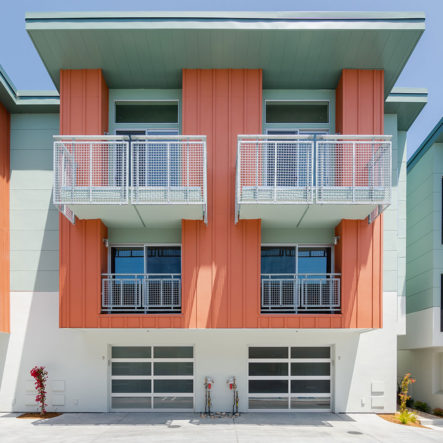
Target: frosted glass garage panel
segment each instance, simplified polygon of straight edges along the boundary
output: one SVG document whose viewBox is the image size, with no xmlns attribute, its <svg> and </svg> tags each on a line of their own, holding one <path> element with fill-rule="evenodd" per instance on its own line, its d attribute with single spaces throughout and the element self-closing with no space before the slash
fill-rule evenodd
<svg viewBox="0 0 443 443">
<path fill-rule="evenodd" d="M 193 358 L 193 346 L 182 346 L 178 347 L 170 346 L 160 346 L 158 347 L 154 347 L 154 358 L 172 358 L 176 359 L 181 358 Z"/>
<path fill-rule="evenodd" d="M 151 380 L 112 380 L 112 393 L 151 393 Z"/>
<path fill-rule="evenodd" d="M 111 405 L 112 409 L 151 409 L 151 397 L 112 397 Z"/>
<path fill-rule="evenodd" d="M 154 408 L 159 409 L 193 409 L 193 397 L 154 397 Z"/>
<path fill-rule="evenodd" d="M 112 349 L 112 358 L 151 358 L 151 347 L 132 347 L 124 346 L 126 347 L 117 346 L 113 346 Z"/>
<path fill-rule="evenodd" d="M 284 397 L 268 397 L 264 398 L 254 397 L 249 397 L 248 402 L 248 408 L 251 409 L 288 409 L 288 399 Z"/>
<path fill-rule="evenodd" d="M 151 363 L 139 362 L 112 362 L 112 375 L 118 376 L 122 376 L 126 375 L 131 376 L 151 375 Z"/>
</svg>

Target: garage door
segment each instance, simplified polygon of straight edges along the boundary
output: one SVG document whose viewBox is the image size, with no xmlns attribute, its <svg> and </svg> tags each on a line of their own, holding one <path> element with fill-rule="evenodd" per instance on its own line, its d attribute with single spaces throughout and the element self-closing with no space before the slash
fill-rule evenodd
<svg viewBox="0 0 443 443">
<path fill-rule="evenodd" d="M 297 411 L 331 411 L 331 352 L 330 347 L 249 347 L 248 370 L 248 410 L 267 410 L 271 411 L 283 409 Z"/>
<path fill-rule="evenodd" d="M 192 346 L 143 346 L 131 347 L 113 346 L 111 350 L 110 386 L 110 409 L 114 411 L 134 411 L 167 410 L 188 411 L 194 409 L 194 358 Z"/>
</svg>

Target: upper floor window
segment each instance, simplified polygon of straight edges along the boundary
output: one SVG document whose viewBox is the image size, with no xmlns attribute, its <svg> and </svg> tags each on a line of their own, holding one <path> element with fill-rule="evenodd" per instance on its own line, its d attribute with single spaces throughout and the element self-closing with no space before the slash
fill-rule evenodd
<svg viewBox="0 0 443 443">
<path fill-rule="evenodd" d="M 179 105 L 178 101 L 119 101 L 115 103 L 115 123 L 140 123 L 153 124 L 160 123 L 179 124 Z"/>
<path fill-rule="evenodd" d="M 261 250 L 261 274 L 327 274 L 331 273 L 332 264 L 331 255 L 331 247 L 279 246 L 263 246 Z"/>
<path fill-rule="evenodd" d="M 181 274 L 181 250 L 180 246 L 119 246 L 117 247 L 111 247 L 111 261 L 110 272 L 113 274 L 149 274 L 153 275 L 170 274 Z"/>
<path fill-rule="evenodd" d="M 296 124 L 315 123 L 324 124 L 329 123 L 329 103 L 324 101 L 265 101 L 266 111 L 266 124 Z"/>
</svg>

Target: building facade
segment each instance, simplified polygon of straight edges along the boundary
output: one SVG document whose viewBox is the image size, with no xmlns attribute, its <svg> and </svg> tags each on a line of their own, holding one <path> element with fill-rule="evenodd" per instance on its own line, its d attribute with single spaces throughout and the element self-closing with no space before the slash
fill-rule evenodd
<svg viewBox="0 0 443 443">
<path fill-rule="evenodd" d="M 39 91 L 28 96 L 15 90 L 6 76 L 2 76 L 1 141 L 1 273 L 2 367 L 0 410 L 19 411 L 35 407 L 29 371 L 36 364 L 46 365 L 49 373 L 49 407 L 61 411 L 118 411 L 205 410 L 205 380 L 211 377 L 212 410 L 231 411 L 234 396 L 226 380 L 236 376 L 240 410 L 366 412 L 395 410 L 397 337 L 405 328 L 406 212 L 406 132 L 426 102 L 426 91 L 392 88 L 424 30 L 424 15 L 406 13 L 34 13 L 26 15 L 27 30 L 59 93 L 59 98 Z"/>
<path fill-rule="evenodd" d="M 399 337 L 399 359 L 398 363 L 399 377 L 410 371 L 417 380 L 411 390 L 414 400 L 427 402 L 432 408 L 443 408 L 443 312 L 442 308 L 443 258 L 442 202 L 443 180 L 443 118 L 436 125 L 408 162 L 407 169 L 408 182 L 407 193 L 407 277 L 406 282 L 407 318 L 407 335 Z"/>
</svg>

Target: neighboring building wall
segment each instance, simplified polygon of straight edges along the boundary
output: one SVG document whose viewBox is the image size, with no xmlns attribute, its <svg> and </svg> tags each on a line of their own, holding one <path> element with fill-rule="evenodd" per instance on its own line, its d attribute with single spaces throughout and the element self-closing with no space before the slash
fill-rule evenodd
<svg viewBox="0 0 443 443">
<path fill-rule="evenodd" d="M 434 143 L 408 173 L 407 198 L 407 217 L 408 221 L 407 230 L 407 278 L 406 283 L 407 305 L 407 335 L 399 338 L 399 349 L 412 349 L 436 346 L 443 346 L 443 334 L 440 323 L 441 297 L 441 276 L 443 272 L 442 213 L 443 147 L 443 143 Z"/>
<path fill-rule="evenodd" d="M 410 388 L 411 397 L 416 401 L 424 401 L 428 403 L 431 408 L 443 408 L 443 346 L 425 349 L 401 350 L 398 354 L 398 377 L 400 381 L 402 376 L 408 372 L 412 374 L 416 381 Z"/>
<path fill-rule="evenodd" d="M 45 292 L 58 292 L 58 251 L 59 247 L 58 238 L 58 211 L 52 203 L 53 167 L 53 136 L 59 132 L 59 114 L 12 114 L 11 119 L 11 189 L 10 193 L 11 203 L 10 221 L 11 225 L 11 292 L 17 296 L 24 292 L 38 293 Z"/>
<path fill-rule="evenodd" d="M 10 245 L 9 218 L 10 198 L 9 194 L 10 182 L 10 117 L 5 107 L 0 102 L 0 332 L 9 332 L 10 328 L 10 293 L 10 277 L 9 273 L 10 269 L 9 259 Z"/>
</svg>

